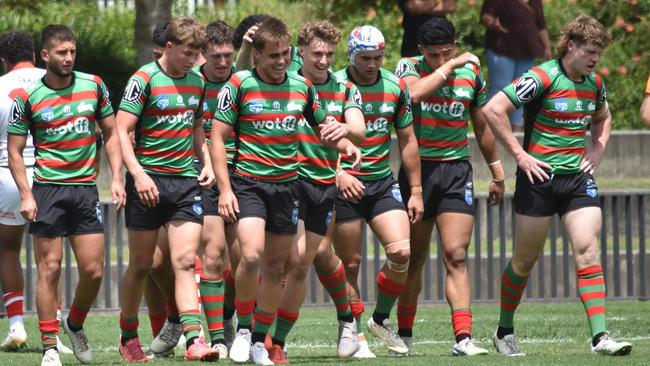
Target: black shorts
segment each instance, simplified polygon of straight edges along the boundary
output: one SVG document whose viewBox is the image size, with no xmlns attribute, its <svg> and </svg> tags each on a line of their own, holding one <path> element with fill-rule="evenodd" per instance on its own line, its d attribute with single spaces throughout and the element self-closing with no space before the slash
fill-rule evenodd
<svg viewBox="0 0 650 366">
<path fill-rule="evenodd" d="M 218 209 L 219 191 L 216 183 L 209 189 L 201 189 L 201 195 L 203 208 L 203 212 L 204 216 L 218 216 Z M 203 166 L 199 161 L 195 161 L 195 167 L 199 175 L 201 171 Z M 231 177 L 235 167 L 230 164 L 228 164 L 228 171 Z"/>
<path fill-rule="evenodd" d="M 96 185 L 67 185 L 33 183 L 32 191 L 37 207 L 36 221 L 29 224 L 29 233 L 34 235 L 48 237 L 57 237 L 81 234 L 104 233 L 102 212 L 100 204 Z"/>
<path fill-rule="evenodd" d="M 200 189 L 196 177 L 169 176 L 149 174 L 158 189 L 160 201 L 156 207 L 146 207 L 139 200 L 135 187 L 133 177 L 127 172 L 125 188 L 127 195 L 127 201 L 125 209 L 125 219 L 127 228 L 137 230 L 155 230 L 169 222 L 175 220 L 203 223 L 203 209 Z"/>
<path fill-rule="evenodd" d="M 297 232 L 297 226 L 299 215 L 299 201 L 296 181 L 281 183 L 273 183 L 245 177 L 236 174 L 231 177 L 231 182 L 233 189 L 238 201 L 239 209 L 238 219 L 249 217 L 257 217 L 262 218 L 266 221 L 265 230 L 276 234 L 287 235 L 295 235 Z"/>
<path fill-rule="evenodd" d="M 336 222 L 348 221 L 360 218 L 364 218 L 368 222 L 377 216 L 385 212 L 393 210 L 398 210 L 407 211 L 401 193 L 399 183 L 391 176 L 373 181 L 361 181 L 365 187 L 364 195 L 360 201 L 356 202 L 352 202 L 345 200 L 339 191 L 336 204 Z"/>
<path fill-rule="evenodd" d="M 326 185 L 312 182 L 308 180 L 298 179 L 298 188 L 300 204 L 299 209 L 299 218 L 304 221 L 305 226 L 305 230 L 309 231 L 325 237 L 334 212 L 337 195 L 337 189 L 335 184 Z"/>
<path fill-rule="evenodd" d="M 423 219 L 430 219 L 443 212 L 453 212 L 466 213 L 473 216 L 475 210 L 474 199 L 473 180 L 472 182 L 473 172 L 472 167 L 469 161 L 464 160 L 444 162 L 440 162 L 421 160 L 421 168 L 424 210 Z M 410 187 L 407 176 L 403 168 L 401 168 L 398 177 L 402 194 L 406 203 L 410 197 Z"/>
<path fill-rule="evenodd" d="M 546 182 L 531 184 L 523 172 L 517 171 L 516 187 L 514 197 L 515 211 L 519 214 L 529 216 L 551 216 L 556 213 L 561 217 L 569 211 L 584 207 L 600 207 L 597 187 L 593 175 L 582 172 L 573 174 L 555 174 Z"/>
</svg>

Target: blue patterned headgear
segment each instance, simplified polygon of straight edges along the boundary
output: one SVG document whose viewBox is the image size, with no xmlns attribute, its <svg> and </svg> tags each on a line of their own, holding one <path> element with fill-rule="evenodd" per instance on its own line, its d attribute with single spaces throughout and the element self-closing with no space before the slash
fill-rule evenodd
<svg viewBox="0 0 650 366">
<path fill-rule="evenodd" d="M 373 51 L 384 50 L 385 44 L 385 39 L 381 32 L 376 27 L 368 25 L 362 25 L 364 26 L 357 27 L 352 31 L 348 37 L 348 55 L 350 64 L 355 65 L 355 58 L 358 53 L 364 51 Z"/>
</svg>

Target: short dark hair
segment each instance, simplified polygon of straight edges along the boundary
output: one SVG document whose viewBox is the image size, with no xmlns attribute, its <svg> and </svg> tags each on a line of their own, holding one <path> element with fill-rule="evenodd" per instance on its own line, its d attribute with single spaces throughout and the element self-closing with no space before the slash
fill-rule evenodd
<svg viewBox="0 0 650 366">
<path fill-rule="evenodd" d="M 68 27 L 64 25 L 60 24 L 49 24 L 42 30 L 41 35 L 41 48 L 51 48 L 53 40 L 62 41 L 67 41 L 76 42 L 77 38 L 76 34 Z"/>
<path fill-rule="evenodd" d="M 0 35 L 0 58 L 4 59 L 11 64 L 15 64 L 22 61 L 33 61 L 34 55 L 34 43 L 32 35 L 23 31 L 8 31 Z"/>
<path fill-rule="evenodd" d="M 207 42 L 217 45 L 228 44 L 233 44 L 233 37 L 234 29 L 228 24 L 222 20 L 218 20 L 208 24 L 207 29 Z"/>
<path fill-rule="evenodd" d="M 275 17 L 269 17 L 261 23 L 258 30 L 254 35 L 252 44 L 253 48 L 259 51 L 264 49 L 266 44 L 269 42 L 277 42 L 290 39 L 291 35 L 285 23 L 281 20 Z"/>
<path fill-rule="evenodd" d="M 157 23 L 152 33 L 152 40 L 153 44 L 161 47 L 165 47 L 166 43 L 166 30 L 169 24 L 169 21 L 163 21 L 158 23 Z"/>
<path fill-rule="evenodd" d="M 233 44 L 236 49 L 240 49 L 243 42 L 243 37 L 250 28 L 254 25 L 262 22 L 270 16 L 266 14 L 253 14 L 255 15 L 250 15 L 242 19 L 235 29 L 233 36 Z"/>
<path fill-rule="evenodd" d="M 419 44 L 423 46 L 455 43 L 456 34 L 454 25 L 450 21 L 443 17 L 434 17 L 426 22 L 419 28 L 418 37 Z"/>
</svg>

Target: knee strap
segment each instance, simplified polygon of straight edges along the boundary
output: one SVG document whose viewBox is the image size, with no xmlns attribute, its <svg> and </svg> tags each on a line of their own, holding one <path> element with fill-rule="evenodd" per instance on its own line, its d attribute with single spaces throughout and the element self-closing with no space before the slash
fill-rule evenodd
<svg viewBox="0 0 650 366">
<path fill-rule="evenodd" d="M 402 273 L 408 271 L 409 264 L 410 260 L 404 263 L 398 263 L 394 262 L 390 259 L 390 255 L 398 253 L 403 250 L 407 250 L 410 249 L 410 239 L 405 239 L 385 245 L 385 249 L 387 257 L 386 259 L 386 263 L 389 269 L 393 271 L 398 273 Z"/>
</svg>

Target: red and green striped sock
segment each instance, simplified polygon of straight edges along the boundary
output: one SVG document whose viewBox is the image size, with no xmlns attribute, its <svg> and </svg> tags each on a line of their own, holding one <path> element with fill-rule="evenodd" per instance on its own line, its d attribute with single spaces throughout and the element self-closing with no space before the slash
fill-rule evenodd
<svg viewBox="0 0 650 366">
<path fill-rule="evenodd" d="M 388 278 L 388 277 L 383 270 L 379 272 L 377 279 L 378 291 L 376 308 L 373 317 L 377 321 L 380 319 L 374 315 L 380 314 L 381 318 L 387 318 L 389 315 L 397 299 L 405 287 L 405 284 L 399 284 Z M 382 323 L 377 324 L 383 324 L 383 319 L 381 319 Z"/>
<path fill-rule="evenodd" d="M 224 309 L 223 305 L 224 299 L 224 281 L 220 278 L 208 278 L 202 275 L 200 281 L 200 290 L 202 298 L 203 306 L 207 322 L 207 326 L 211 341 L 220 340 L 224 340 L 224 334 L 223 317 Z"/>
<path fill-rule="evenodd" d="M 238 329 L 242 328 L 246 328 L 251 329 L 253 315 L 255 308 L 255 304 L 256 300 L 255 297 L 247 301 L 240 301 L 236 296 L 235 301 L 235 306 L 237 310 Z"/>
<path fill-rule="evenodd" d="M 272 338 L 274 343 L 283 346 L 286 338 L 299 317 L 299 312 L 291 312 L 282 308 L 279 308 L 276 322 L 276 326 L 275 331 Z"/>
<path fill-rule="evenodd" d="M 39 328 L 41 335 L 42 346 L 44 351 L 52 348 L 56 348 L 57 344 L 56 338 L 58 334 L 59 330 L 59 321 L 55 319 L 51 320 L 45 321 L 38 321 Z"/>
<path fill-rule="evenodd" d="M 601 333 L 606 331 L 605 302 L 606 288 L 604 278 L 603 270 L 600 264 L 577 270 L 578 280 L 578 291 L 586 312 L 593 337 Z"/>
<path fill-rule="evenodd" d="M 514 314 L 519 304 L 527 283 L 528 276 L 521 276 L 515 273 L 512 268 L 511 262 L 509 262 L 502 276 L 501 289 L 501 294 L 499 326 L 503 328 L 514 328 Z"/>
<path fill-rule="evenodd" d="M 269 334 L 269 331 L 275 320 L 275 314 L 269 314 L 258 308 L 256 308 L 254 314 L 254 323 L 252 335 L 252 343 L 260 342 L 264 343 L 266 335 Z"/>
<path fill-rule="evenodd" d="M 198 309 L 179 312 L 179 316 L 183 332 L 187 341 L 189 341 L 194 338 L 199 337 L 201 328 L 200 324 L 201 322 L 200 317 L 200 313 Z"/>
<path fill-rule="evenodd" d="M 324 275 L 318 274 L 318 278 L 332 299 L 335 305 L 337 311 L 337 315 L 339 318 L 347 316 L 351 314 L 351 311 L 348 298 L 346 284 L 346 277 L 342 261 L 341 263 L 340 259 L 336 269 L 333 273 Z"/>
<path fill-rule="evenodd" d="M 139 321 L 137 316 L 133 317 L 125 317 L 121 312 L 119 323 L 120 321 L 121 337 L 123 342 L 129 339 L 138 337 L 138 331 Z"/>
</svg>

